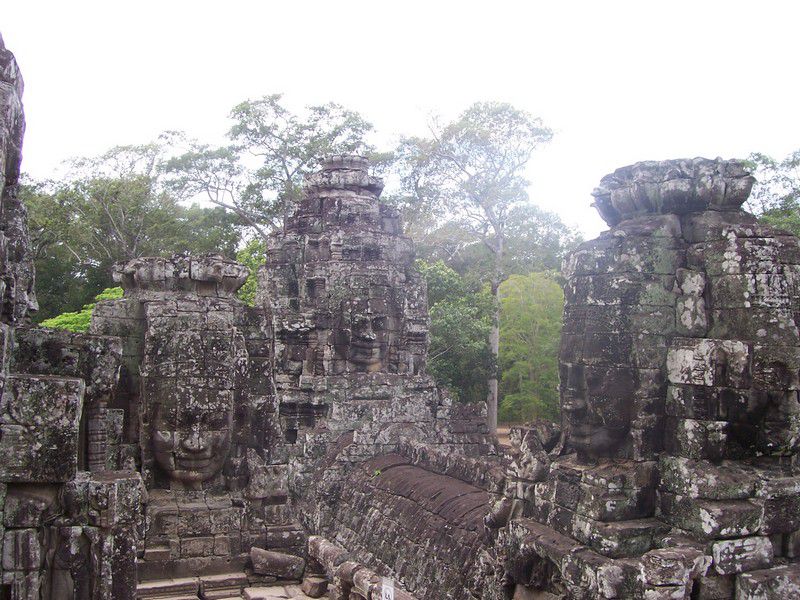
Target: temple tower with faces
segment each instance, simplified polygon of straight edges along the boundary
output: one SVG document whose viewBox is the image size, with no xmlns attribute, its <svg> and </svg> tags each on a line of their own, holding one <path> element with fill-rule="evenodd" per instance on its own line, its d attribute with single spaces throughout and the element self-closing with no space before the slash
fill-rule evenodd
<svg viewBox="0 0 800 600">
<path fill-rule="evenodd" d="M 318 513 L 313 488 L 325 489 L 325 480 L 337 486 L 331 465 L 364 460 L 381 452 L 392 451 L 403 439 L 455 445 L 466 452 L 483 453 L 488 447 L 484 418 L 473 409 L 455 405 L 426 372 L 428 337 L 427 295 L 425 283 L 415 268 L 413 242 L 403 235 L 398 210 L 379 201 L 383 180 L 370 175 L 365 157 L 336 155 L 322 161 L 321 169 L 307 178 L 301 200 L 269 243 L 266 264 L 260 269 L 257 305 L 263 306 L 273 325 L 276 394 L 281 426 L 290 454 L 290 489 L 298 502 L 308 504 L 307 514 Z M 314 515 L 307 524 L 312 531 L 321 530 Z"/>
<path fill-rule="evenodd" d="M 546 442 L 532 428 L 524 434 L 514 475 L 519 482 L 506 503 L 506 513 L 522 517 L 511 520 L 503 537 L 509 549 L 509 575 L 522 586 L 570 598 L 772 598 L 800 588 L 800 473 L 797 462 L 800 427 L 800 242 L 795 236 L 761 224 L 741 209 L 755 181 L 741 161 L 696 159 L 637 163 L 605 176 L 594 193 L 595 206 L 612 229 L 578 247 L 565 262 L 564 327 L 560 355 L 563 432 L 560 445 Z"/>
<path fill-rule="evenodd" d="M 278 428 L 272 380 L 271 332 L 261 310 L 246 306 L 234 296 L 249 274 L 246 267 L 217 255 L 195 256 L 175 255 L 169 258 L 147 257 L 117 265 L 114 275 L 124 290 L 124 298 L 100 303 L 93 314 L 92 330 L 122 338 L 123 383 L 108 412 L 119 413 L 120 431 L 115 446 L 109 448 L 110 462 L 141 471 L 148 493 L 145 515 L 144 554 L 138 565 L 140 578 L 148 579 L 201 572 L 210 575 L 244 567 L 251 547 L 270 547 L 300 554 L 305 537 L 288 509 L 286 458 Z"/>
<path fill-rule="evenodd" d="M 334 156 L 324 160 L 320 171 L 308 177 L 301 201 L 269 244 L 266 264 L 260 271 L 258 304 L 265 306 L 274 328 L 276 386 L 283 429 L 289 442 L 317 431 L 352 431 L 357 423 L 367 421 L 388 425 L 397 419 L 375 413 L 390 408 L 387 399 L 412 387 L 433 391 L 432 381 L 424 374 L 427 348 L 427 301 L 424 283 L 413 267 L 413 248 L 411 240 L 403 235 L 397 210 L 378 201 L 384 183 L 368 173 L 367 159 L 357 156 Z M 419 420 L 431 416 L 420 393 L 406 405 L 407 414 L 413 415 L 415 402 Z M 348 390 L 361 387 L 359 396 Z"/>
</svg>

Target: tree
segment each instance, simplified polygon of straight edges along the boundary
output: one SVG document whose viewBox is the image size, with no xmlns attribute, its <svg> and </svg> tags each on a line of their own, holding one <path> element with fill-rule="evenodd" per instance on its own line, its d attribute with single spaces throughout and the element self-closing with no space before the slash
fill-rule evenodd
<svg viewBox="0 0 800 600">
<path fill-rule="evenodd" d="M 505 103 L 477 103 L 470 107 L 453 122 L 443 126 L 435 121 L 431 124 L 431 138 L 407 138 L 402 140 L 397 152 L 400 162 L 405 193 L 413 197 L 432 214 L 452 213 L 460 226 L 488 250 L 491 262 L 488 280 L 495 308 L 490 339 L 490 351 L 496 360 L 499 351 L 500 319 L 499 288 L 506 275 L 504 269 L 508 239 L 508 223 L 513 210 L 527 202 L 526 183 L 523 172 L 535 149 L 552 138 L 552 132 L 538 119 Z M 497 422 L 498 378 L 496 370 L 489 378 L 487 400 L 489 427 L 494 432 Z"/>
<path fill-rule="evenodd" d="M 486 381 L 493 368 L 493 360 L 488 343 L 492 314 L 492 300 L 487 290 L 473 288 L 457 273 L 440 261 L 430 263 L 419 260 L 416 265 L 427 282 L 430 319 L 430 342 L 428 368 L 440 386 L 447 387 L 460 402 L 473 402 L 485 399 L 487 391 Z"/>
<path fill-rule="evenodd" d="M 258 285 L 258 281 L 257 277 L 259 268 L 266 262 L 266 247 L 262 238 L 252 238 L 236 255 L 236 260 L 247 267 L 250 272 L 247 279 L 236 295 L 241 300 L 250 306 L 255 306 L 255 299 Z"/>
<path fill-rule="evenodd" d="M 520 422 L 536 418 L 556 419 L 558 415 L 558 355 L 562 325 L 562 316 L 564 300 L 563 292 L 552 273 L 532 273 L 525 275 L 512 275 L 499 287 L 503 313 L 499 359 L 502 375 L 501 386 L 500 417 L 503 422 Z"/>
<path fill-rule="evenodd" d="M 20 192 L 29 212 L 29 225 L 37 277 L 37 295 L 40 301 L 39 320 L 85 305 L 102 289 L 111 285 L 111 270 L 113 263 L 147 255 L 163 255 L 181 251 L 197 253 L 220 252 L 232 258 L 239 243 L 243 223 L 237 216 L 215 207 L 185 206 L 163 186 L 161 167 L 167 142 L 162 140 L 153 144 L 117 147 L 98 157 L 73 161 L 71 170 L 62 181 L 27 182 Z"/>
<path fill-rule="evenodd" d="M 282 105 L 280 93 L 246 101 L 233 108 L 231 114 L 234 124 L 228 134 L 233 144 L 219 148 L 192 143 L 188 152 L 169 161 L 166 168 L 172 175 L 173 186 L 188 194 L 204 194 L 209 201 L 233 211 L 246 220 L 264 238 L 269 230 L 278 226 L 299 198 L 304 177 L 317 168 L 319 159 L 327 155 L 343 153 L 370 153 L 374 150 L 364 139 L 373 127 L 357 113 L 334 103 L 306 107 L 301 113 L 295 114 Z"/>
<path fill-rule="evenodd" d="M 758 153 L 751 154 L 747 159 L 753 170 L 757 180 L 747 206 L 761 221 L 800 236 L 800 150 L 796 150 L 781 161 L 776 160 L 770 156 Z"/>
</svg>

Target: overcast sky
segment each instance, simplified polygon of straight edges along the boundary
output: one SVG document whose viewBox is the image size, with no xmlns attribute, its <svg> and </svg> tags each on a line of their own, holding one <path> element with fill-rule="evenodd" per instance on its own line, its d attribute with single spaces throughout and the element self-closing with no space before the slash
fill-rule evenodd
<svg viewBox="0 0 800 600">
<path fill-rule="evenodd" d="M 26 82 L 25 101 L 28 125 L 22 169 L 37 177 L 49 177 L 65 158 L 97 154 L 114 145 L 149 141 L 165 129 L 181 129 L 206 141 L 219 141 L 229 126 L 228 111 L 242 100 L 282 91 L 290 107 L 333 101 L 359 111 L 376 126 L 381 144 L 390 145 L 402 133 L 422 133 L 427 115 L 433 111 L 450 118 L 477 100 L 507 101 L 542 118 L 556 133 L 553 142 L 534 155 L 529 172 L 532 199 L 592 237 L 605 227 L 590 205 L 590 192 L 605 173 L 639 160 L 701 156 L 744 157 L 754 150 L 780 156 L 800 147 L 798 44 L 800 1 L 541 2 L 352 1 L 100 1 L 0 0 L 0 31 L 19 62 Z"/>
</svg>

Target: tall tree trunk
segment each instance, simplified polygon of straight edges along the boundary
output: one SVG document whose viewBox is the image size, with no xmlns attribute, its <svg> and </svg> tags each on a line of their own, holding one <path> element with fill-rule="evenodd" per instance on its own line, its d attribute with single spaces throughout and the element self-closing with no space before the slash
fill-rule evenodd
<svg viewBox="0 0 800 600">
<path fill-rule="evenodd" d="M 498 359 L 499 353 L 500 327 L 499 281 L 494 277 L 491 283 L 491 291 L 494 305 L 493 310 L 493 320 L 489 338 L 490 351 L 494 362 L 490 377 L 487 382 L 488 389 L 487 400 L 487 423 L 490 433 L 496 433 L 498 420 Z"/>
<path fill-rule="evenodd" d="M 500 311 L 499 287 L 503 280 L 502 263 L 504 248 L 503 234 L 497 234 L 494 241 L 494 260 L 491 284 L 491 291 L 493 302 L 493 321 L 489 339 L 490 349 L 494 364 L 489 378 L 487 382 L 488 391 L 487 396 L 487 423 L 490 433 L 495 434 L 497 429 L 498 419 L 498 404 L 499 396 L 498 392 L 499 374 Z"/>
</svg>

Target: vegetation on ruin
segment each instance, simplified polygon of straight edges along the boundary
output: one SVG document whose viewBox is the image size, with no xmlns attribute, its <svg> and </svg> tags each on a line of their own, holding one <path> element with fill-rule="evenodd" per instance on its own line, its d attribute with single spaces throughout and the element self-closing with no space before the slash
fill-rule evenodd
<svg viewBox="0 0 800 600">
<path fill-rule="evenodd" d="M 105 289 L 94 297 L 95 302 L 83 306 L 81 310 L 73 312 L 66 312 L 45 320 L 40 323 L 41 326 L 50 328 L 67 330 L 72 332 L 81 333 L 88 332 L 92 314 L 96 302 L 107 300 L 115 300 L 123 297 L 123 291 L 121 287 L 113 287 Z"/>
</svg>

